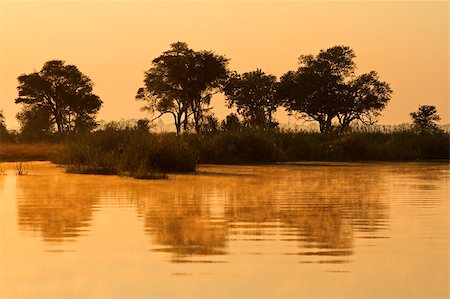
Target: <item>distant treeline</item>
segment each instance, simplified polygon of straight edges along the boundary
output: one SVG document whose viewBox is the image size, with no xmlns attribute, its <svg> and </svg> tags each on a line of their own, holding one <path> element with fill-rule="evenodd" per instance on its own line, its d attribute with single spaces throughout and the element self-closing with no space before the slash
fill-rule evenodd
<svg viewBox="0 0 450 299">
<path fill-rule="evenodd" d="M 195 51 L 182 41 L 171 44 L 170 49 L 153 59 L 150 68 L 145 72 L 144 86 L 137 91 L 136 100 L 143 101 L 145 105 L 142 109 L 149 112 L 153 120 L 167 114 L 172 116 L 176 132 L 199 132 L 217 124 L 218 120 L 211 111 L 211 99 L 215 93 L 224 93 L 229 108 L 236 107 L 237 113 L 226 118 L 232 121 L 236 118 L 243 126 L 255 129 L 275 128 L 278 124 L 273 115 L 279 107 L 285 108 L 288 113 L 317 122 L 321 132 L 329 132 L 335 130 L 346 131 L 353 123 L 373 124 L 391 98 L 392 91 L 388 83 L 380 80 L 376 72 L 372 71 L 364 74 L 356 75 L 355 54 L 349 46 L 335 46 L 321 51 L 316 55 L 300 55 L 298 70 L 286 72 L 279 80 L 273 75 L 267 74 L 259 69 L 241 74 L 231 71 L 228 66 L 230 59 L 207 50 Z M 96 117 L 103 101 L 93 93 L 93 82 L 74 65 L 67 65 L 63 60 L 52 60 L 45 63 L 42 70 L 18 76 L 18 96 L 14 102 L 23 106 L 17 117 L 21 126 L 20 135 L 23 140 L 41 140 L 55 133 L 61 135 L 74 134 L 94 130 L 98 124 Z"/>
</svg>

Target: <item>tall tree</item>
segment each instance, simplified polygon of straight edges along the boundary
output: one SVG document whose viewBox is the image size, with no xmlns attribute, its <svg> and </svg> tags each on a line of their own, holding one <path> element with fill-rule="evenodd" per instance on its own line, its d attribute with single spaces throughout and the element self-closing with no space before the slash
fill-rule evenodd
<svg viewBox="0 0 450 299">
<path fill-rule="evenodd" d="M 187 92 L 193 117 L 194 127 L 197 133 L 200 131 L 202 123 L 206 114 L 205 113 L 211 109 L 209 108 L 212 96 L 220 91 L 223 87 L 228 77 L 228 71 L 227 67 L 228 63 L 228 59 L 221 55 L 217 55 L 210 51 L 200 51 L 194 53 L 193 59 L 190 59 L 188 64 L 186 82 L 185 88 Z"/>
<path fill-rule="evenodd" d="M 43 67 L 40 71 L 29 74 L 25 74 L 18 77 L 19 85 L 17 88 L 19 95 L 15 102 L 18 104 L 24 104 L 24 112 L 36 109 L 41 109 L 47 112 L 50 117 L 49 120 L 51 126 L 56 126 L 57 131 L 61 133 L 92 129 L 96 125 L 95 118 L 96 114 L 101 106 L 102 102 L 98 96 L 93 93 L 93 83 L 87 76 L 80 72 L 76 66 L 72 65 L 66 65 L 64 61 L 58 60 L 52 60 L 45 63 Z"/>
<path fill-rule="evenodd" d="M 276 77 L 272 75 L 268 75 L 258 68 L 256 71 L 248 72 L 241 75 L 237 74 L 232 75 L 224 89 L 226 97 L 229 103 L 229 109 L 233 106 L 237 106 L 237 111 L 243 118 L 246 125 L 251 127 L 262 128 L 274 127 L 278 124 L 273 119 L 273 113 L 277 110 L 279 103 L 278 98 L 275 97 L 276 93 Z"/>
<path fill-rule="evenodd" d="M 138 89 L 136 100 L 142 100 L 148 104 L 141 109 L 149 111 L 152 114 L 159 113 L 155 118 L 156 119 L 166 114 L 172 114 L 177 133 L 181 132 L 183 123 L 187 129 L 188 121 L 188 114 L 189 102 L 188 97 L 183 87 L 186 74 L 186 61 L 193 58 L 194 51 L 189 49 L 187 43 L 178 42 L 172 44 L 170 49 L 152 61 L 152 66 L 145 74 L 144 83 L 144 87 Z"/>
<path fill-rule="evenodd" d="M 372 123 L 379 114 L 385 107 L 390 98 L 392 91 L 387 83 L 380 81 L 376 73 L 372 72 L 355 77 L 354 72 L 356 66 L 354 62 L 355 54 L 353 50 L 346 46 L 335 46 L 326 50 L 321 50 L 317 56 L 309 55 L 299 57 L 300 66 L 297 71 L 291 71 L 282 76 L 278 87 L 277 94 L 288 112 L 297 112 L 302 117 L 313 119 L 319 123 L 321 132 L 327 132 L 333 129 L 333 120 L 336 119 L 344 130 L 355 120 Z"/>
<path fill-rule="evenodd" d="M 178 133 L 183 129 L 187 130 L 189 123 L 189 118 L 191 115 L 193 119 L 193 123 L 196 133 L 200 131 L 202 121 L 206 111 L 208 111 L 212 95 L 220 90 L 224 83 L 228 75 L 227 65 L 229 60 L 224 57 L 217 55 L 210 51 L 195 51 L 189 48 L 187 44 L 182 42 L 177 42 L 172 44 L 170 49 L 152 61 L 152 66 L 145 74 L 144 87 L 139 89 L 135 99 L 147 101 L 147 106 L 143 108 L 153 113 L 158 113 L 157 118 L 165 114 L 171 114 L 174 119 L 176 129 Z"/>
<path fill-rule="evenodd" d="M 442 118 L 437 114 L 437 110 L 435 106 L 429 105 L 420 105 L 417 111 L 410 113 L 410 115 L 412 118 L 415 129 L 422 132 L 430 132 L 438 130 L 438 126 L 436 122 Z"/>
</svg>

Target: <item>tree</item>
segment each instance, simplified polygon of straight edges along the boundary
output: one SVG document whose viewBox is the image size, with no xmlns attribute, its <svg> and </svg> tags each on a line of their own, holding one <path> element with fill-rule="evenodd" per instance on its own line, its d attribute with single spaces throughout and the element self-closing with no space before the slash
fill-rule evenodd
<svg viewBox="0 0 450 299">
<path fill-rule="evenodd" d="M 177 132 L 180 133 L 182 129 L 187 130 L 189 126 L 189 117 L 192 116 L 194 129 L 199 132 L 201 127 L 201 123 L 205 114 L 209 109 L 210 102 L 213 94 L 220 90 L 228 76 L 228 72 L 227 67 L 228 61 L 225 57 L 217 55 L 210 51 L 195 51 L 189 48 L 187 44 L 182 42 L 172 43 L 170 49 L 152 61 L 152 66 L 145 74 L 144 87 L 139 89 L 135 99 L 147 101 L 147 106 L 143 108 L 153 113 L 160 113 L 155 119 L 160 117 L 165 114 L 172 114 Z"/>
<path fill-rule="evenodd" d="M 441 119 L 437 113 L 437 110 L 435 106 L 429 105 L 421 105 L 416 112 L 409 113 L 412 118 L 415 129 L 422 132 L 430 132 L 439 130 L 438 125 L 435 123 Z"/>
<path fill-rule="evenodd" d="M 0 142 L 2 142 L 9 141 L 11 136 L 10 135 L 6 127 L 6 125 L 4 119 L 3 111 L 0 110 Z"/>
<path fill-rule="evenodd" d="M 268 75 L 258 68 L 256 71 L 248 72 L 241 75 L 235 74 L 232 75 L 224 89 L 226 97 L 229 103 L 228 107 L 237 106 L 237 112 L 243 117 L 245 125 L 252 127 L 261 128 L 274 127 L 278 124 L 273 119 L 273 113 L 277 110 L 279 103 L 278 98 L 275 97 L 276 93 L 276 77 L 272 75 Z"/>
<path fill-rule="evenodd" d="M 50 136 L 53 131 L 52 125 L 50 120 L 51 116 L 47 110 L 43 108 L 30 107 L 22 109 L 16 116 L 20 124 L 20 138 L 24 141 L 30 142 L 37 141 L 42 141 L 46 139 Z"/>
<path fill-rule="evenodd" d="M 213 115 L 212 113 L 205 116 L 201 126 L 201 130 L 204 132 L 216 132 L 219 128 L 219 122 L 217 118 L 214 114 Z"/>
<path fill-rule="evenodd" d="M 46 112 L 49 116 L 49 121 L 50 127 L 55 126 L 58 133 L 75 132 L 92 129 L 96 125 L 95 118 L 96 114 L 101 106 L 102 102 L 98 96 L 92 93 L 93 87 L 92 81 L 85 75 L 80 72 L 76 66 L 72 65 L 66 65 L 64 61 L 58 60 L 52 60 L 45 63 L 43 67 L 40 71 L 29 74 L 25 74 L 18 77 L 19 85 L 17 88 L 19 95 L 15 102 L 18 104 L 24 104 L 22 117 L 34 114 L 29 111 L 38 110 L 42 113 Z"/>
<path fill-rule="evenodd" d="M 220 91 L 223 87 L 228 77 L 228 68 L 227 70 L 228 60 L 223 56 L 217 55 L 210 51 L 202 51 L 198 52 L 195 52 L 194 59 L 191 60 L 188 69 L 187 81 L 185 86 L 187 91 L 191 110 L 193 115 L 194 127 L 197 133 L 200 131 L 202 122 L 207 111 L 208 113 L 212 96 Z"/>
<path fill-rule="evenodd" d="M 189 49 L 186 43 L 178 42 L 171 45 L 170 49 L 152 61 L 152 67 L 145 73 L 144 86 L 137 91 L 136 100 L 146 101 L 148 104 L 141 109 L 146 110 L 152 114 L 159 113 L 156 119 L 166 114 L 170 114 L 173 116 L 177 134 L 181 132 L 183 122 L 186 130 L 188 123 L 188 114 L 189 102 L 183 88 L 184 80 L 186 76 L 186 61 L 192 59 L 193 51 Z"/>
<path fill-rule="evenodd" d="M 364 124 L 370 125 L 374 123 L 381 112 L 386 106 L 390 99 L 392 91 L 387 83 L 380 81 L 376 72 L 372 71 L 366 74 L 363 74 L 351 80 L 343 86 L 342 97 L 337 117 L 342 130 L 348 129 L 352 121 L 359 121 Z"/>
<path fill-rule="evenodd" d="M 392 91 L 387 83 L 380 81 L 375 71 L 355 77 L 354 72 L 356 66 L 354 62 L 355 55 L 353 50 L 346 46 L 335 46 L 326 50 L 321 50 L 317 56 L 309 55 L 299 57 L 300 66 L 297 71 L 291 71 L 282 76 L 277 91 L 279 97 L 287 111 L 299 113 L 301 117 L 309 118 L 319 122 L 320 132 L 330 132 L 333 128 L 333 121 L 336 117 L 342 129 L 346 129 L 355 120 L 367 123 L 373 123 L 379 114 L 385 107 L 390 98 Z"/>
<path fill-rule="evenodd" d="M 148 132 L 150 129 L 150 124 L 149 120 L 145 119 L 139 119 L 136 123 L 136 129 L 141 131 Z"/>
<path fill-rule="evenodd" d="M 225 120 L 222 121 L 221 125 L 221 129 L 225 131 L 231 131 L 240 130 L 238 129 L 242 128 L 242 124 L 236 114 L 232 113 L 228 115 L 227 115 L 225 119 Z"/>
</svg>

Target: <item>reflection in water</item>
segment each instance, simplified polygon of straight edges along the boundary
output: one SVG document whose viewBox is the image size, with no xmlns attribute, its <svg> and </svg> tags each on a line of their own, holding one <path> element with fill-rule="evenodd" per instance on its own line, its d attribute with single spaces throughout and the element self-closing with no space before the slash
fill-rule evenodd
<svg viewBox="0 0 450 299">
<path fill-rule="evenodd" d="M 100 198 L 137 204 L 139 214 L 143 216 L 147 233 L 151 235 L 157 251 L 173 253 L 172 261 L 180 261 L 184 258 L 197 255 L 221 255 L 226 253 L 229 240 L 267 240 L 296 241 L 300 250 L 294 254 L 309 256 L 347 256 L 352 254 L 352 246 L 355 232 L 362 238 L 382 238 L 378 231 L 388 225 L 388 205 L 383 192 L 387 183 L 387 174 L 401 171 L 367 165 L 331 167 L 298 165 L 294 166 L 224 167 L 206 166 L 199 175 L 179 175 L 167 181 L 138 183 L 134 181 L 121 179 L 124 183 L 105 188 L 101 180 L 111 180 L 111 177 L 89 177 L 64 175 L 54 169 L 51 176 L 22 177 L 18 189 L 20 193 L 17 200 L 20 227 L 24 230 L 41 231 L 44 240 L 55 242 L 74 239 L 88 229 L 92 218 L 93 209 L 98 205 Z M 414 170 L 409 173 L 404 168 L 401 173 L 406 178 L 419 175 Z M 443 179 L 436 174 L 435 180 Z M 434 176 L 426 176 L 429 181 Z"/>
<path fill-rule="evenodd" d="M 144 213 L 145 221 L 145 225 L 148 233 L 154 237 L 154 243 L 163 247 L 156 250 L 174 253 L 173 261 L 184 262 L 183 258 L 195 255 L 219 255 L 224 253 L 226 243 L 227 229 L 223 222 L 219 221 L 213 221 L 209 212 L 208 205 L 202 202 L 201 193 L 196 193 L 196 190 L 183 190 L 192 196 L 187 196 L 185 192 L 181 194 L 177 192 L 167 194 L 156 199 L 157 206 L 147 207 L 141 201 L 138 207 L 147 209 Z"/>
<path fill-rule="evenodd" d="M 137 182 L 133 180 L 98 176 L 73 176 L 53 171 L 54 176 L 47 177 L 39 176 L 22 179 L 19 185 L 20 194 L 17 201 L 20 227 L 24 230 L 40 231 L 45 241 L 55 242 L 74 239 L 89 228 L 92 217 L 93 209 L 102 201 L 108 200 L 137 205 L 139 215 L 143 216 L 146 232 L 152 236 L 153 244 L 158 247 L 154 251 L 168 252 L 172 254 L 171 260 L 175 262 L 196 261 L 188 257 L 222 255 L 228 253 L 227 247 L 230 241 L 296 241 L 299 251 L 282 253 L 303 256 L 348 256 L 352 254 L 352 245 L 355 232 L 365 233 L 365 237 L 375 238 L 378 230 L 387 226 L 387 203 L 381 199 L 385 173 L 378 167 L 267 166 L 253 167 L 218 167 L 208 166 L 198 175 L 179 175 L 167 181 L 149 182 Z M 100 182 L 112 179 L 122 182 L 113 186 Z M 336 259 L 329 259 L 329 263 L 336 263 Z M 322 258 L 316 262 L 325 262 Z M 94 185 L 91 177 L 96 179 Z"/>
<path fill-rule="evenodd" d="M 51 242 L 59 242 L 72 240 L 81 235 L 89 226 L 92 219 L 93 208 L 97 199 L 89 193 L 90 186 L 86 184 L 80 184 L 76 181 L 72 181 L 69 176 L 60 176 L 56 175 L 48 177 L 35 176 L 29 177 L 21 177 L 18 186 L 19 193 L 17 203 L 18 207 L 19 225 L 22 230 L 29 231 L 40 231 L 44 240 Z"/>
<path fill-rule="evenodd" d="M 342 167 L 310 167 L 306 168 L 296 167 L 282 168 L 279 166 L 266 169 L 260 177 L 236 182 L 229 192 L 226 214 L 231 222 L 246 223 L 251 223 L 246 225 L 247 231 L 251 229 L 261 234 L 260 226 L 266 228 L 281 226 L 282 240 L 299 240 L 299 247 L 304 249 L 295 254 L 307 256 L 315 255 L 320 256 L 347 256 L 352 254 L 353 231 L 366 231 L 374 233 L 385 225 L 387 220 L 387 204 L 380 199 L 380 186 L 383 182 L 382 173 L 378 170 L 367 170 Z M 329 259 L 330 264 L 337 261 Z"/>
<path fill-rule="evenodd" d="M 448 297 L 448 185 L 450 172 L 447 164 L 394 163 L 366 164 L 349 163 L 314 165 L 310 164 L 258 166 L 201 166 L 199 174 L 171 175 L 169 180 L 143 181 L 112 176 L 96 176 L 65 174 L 62 169 L 47 163 L 35 163 L 30 176 L 14 176 L 14 165 L 1 164 L 6 174 L 0 176 L 0 298 L 78 298 L 101 297 L 165 298 L 184 297 L 187 289 L 203 298 L 222 297 L 234 290 L 230 297 L 325 298 L 338 293 L 345 297 Z"/>
<path fill-rule="evenodd" d="M 352 254 L 352 245 L 355 232 L 365 233 L 366 237 L 376 237 L 379 230 L 385 228 L 388 222 L 387 203 L 381 199 L 385 173 L 377 168 L 319 167 L 266 166 L 262 167 L 232 167 L 226 168 L 208 166 L 198 175 L 178 176 L 150 191 L 139 191 L 138 210 L 145 220 L 146 231 L 152 236 L 154 244 L 159 246 L 156 251 L 172 252 L 172 261 L 180 262 L 193 261 L 190 256 L 220 255 L 228 252 L 229 242 L 238 241 L 261 242 L 295 241 L 300 249 L 295 252 L 283 252 L 302 256 L 329 256 L 329 263 L 336 263 L 340 260 L 330 258 L 340 256 L 348 256 Z M 208 171 L 212 171 L 215 175 L 208 175 Z M 327 262 L 322 258 L 316 262 Z"/>
</svg>

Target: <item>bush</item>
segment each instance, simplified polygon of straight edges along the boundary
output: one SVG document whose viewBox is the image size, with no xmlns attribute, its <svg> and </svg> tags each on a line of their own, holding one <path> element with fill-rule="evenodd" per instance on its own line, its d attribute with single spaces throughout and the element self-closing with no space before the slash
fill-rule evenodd
<svg viewBox="0 0 450 299">
<path fill-rule="evenodd" d="M 260 131 L 249 129 L 225 131 L 201 135 L 194 144 L 196 145 L 200 163 L 231 164 L 242 164 L 247 163 L 251 164 L 276 162 L 279 156 L 278 147 L 275 141 L 273 132 Z"/>
<path fill-rule="evenodd" d="M 69 165 L 67 169 L 70 172 L 104 174 L 121 174 L 139 178 L 160 178 L 165 176 L 160 173 L 169 172 L 188 172 L 195 171 L 196 167 L 196 160 L 195 156 L 186 143 L 173 134 L 152 134 L 143 130 L 131 128 L 124 128 L 108 127 L 103 130 L 80 136 L 67 144 L 66 148 L 56 161 L 60 163 Z"/>
</svg>

